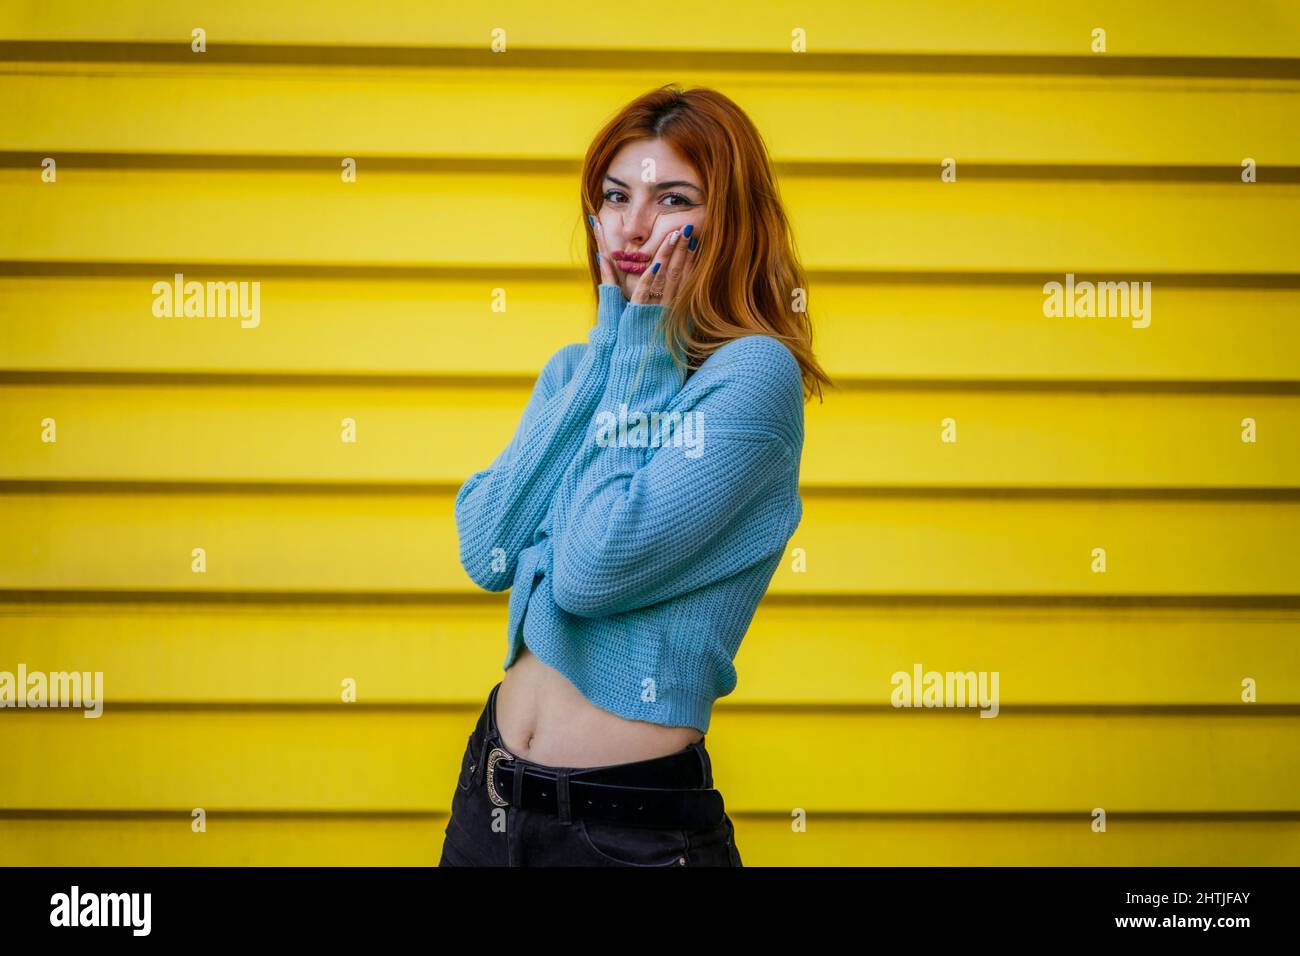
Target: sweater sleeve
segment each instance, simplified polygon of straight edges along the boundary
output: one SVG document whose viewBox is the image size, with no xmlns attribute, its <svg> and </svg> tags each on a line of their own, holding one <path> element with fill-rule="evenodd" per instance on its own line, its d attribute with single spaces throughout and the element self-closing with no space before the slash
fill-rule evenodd
<svg viewBox="0 0 1300 956">
<path fill-rule="evenodd" d="M 461 563 L 472 581 L 487 591 L 503 591 L 512 584 L 520 551 L 528 546 L 551 505 L 560 479 L 578 450 L 588 424 L 605 387 L 620 316 L 628 304 L 620 288 L 611 284 L 599 285 L 598 320 L 589 335 L 587 349 L 567 383 L 560 382 L 565 349 L 553 356 L 538 378 L 513 439 L 489 467 L 470 476 L 458 490 L 454 507 Z"/>
<path fill-rule="evenodd" d="M 647 425 L 643 442 L 632 427 L 634 414 L 661 412 L 682 388 L 681 375 L 653 327 L 664 307 L 630 305 L 622 317 L 607 384 L 599 402 L 596 425 L 562 482 L 552 524 L 552 597 L 562 610 L 584 617 L 601 617 L 655 604 L 730 577 L 784 547 L 801 511 L 796 493 L 799 451 L 792 447 L 792 437 L 802 446 L 802 394 L 797 363 L 783 345 L 771 338 L 753 336 L 750 344 L 730 343 L 728 356 L 714 368 L 726 367 L 682 416 L 690 415 L 698 448 L 665 437 Z M 629 425 L 625 440 L 612 432 L 625 417 Z"/>
</svg>

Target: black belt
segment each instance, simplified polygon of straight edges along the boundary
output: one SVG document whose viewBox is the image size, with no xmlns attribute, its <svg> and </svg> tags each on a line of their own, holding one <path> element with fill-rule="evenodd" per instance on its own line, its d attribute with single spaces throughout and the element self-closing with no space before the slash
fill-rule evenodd
<svg viewBox="0 0 1300 956">
<path fill-rule="evenodd" d="M 476 731 L 483 736 L 476 776 L 485 780 L 488 795 L 494 804 L 555 814 L 565 826 L 577 817 L 589 817 L 626 825 L 691 829 L 712 828 L 722 824 L 725 809 L 721 793 L 712 787 L 711 773 L 701 740 L 676 753 L 647 760 L 596 768 L 552 768 L 517 758 L 502 746 L 493 716 L 499 683 L 493 690 Z"/>
<path fill-rule="evenodd" d="M 557 814 L 565 824 L 575 817 L 590 817 L 627 825 L 692 829 L 717 827 L 724 818 L 724 803 L 719 790 L 692 786 L 677 789 L 619 784 L 620 767 L 590 769 L 548 768 L 518 760 L 498 745 L 489 750 L 485 771 L 487 793 L 494 804 Z M 669 759 L 678 759 L 686 770 L 693 764 L 699 777 L 703 775 L 696 752 L 690 748 L 678 755 L 625 765 L 628 769 Z"/>
</svg>

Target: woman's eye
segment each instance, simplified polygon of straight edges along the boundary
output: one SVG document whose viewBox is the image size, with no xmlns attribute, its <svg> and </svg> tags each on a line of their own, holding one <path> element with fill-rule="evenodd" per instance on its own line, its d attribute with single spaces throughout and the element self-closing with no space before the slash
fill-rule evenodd
<svg viewBox="0 0 1300 956">
<path fill-rule="evenodd" d="M 670 199 L 681 200 L 678 202 L 668 203 L 668 205 L 676 207 L 688 207 L 696 204 L 682 194 L 672 193 L 666 193 L 660 200 Z M 603 197 L 606 201 L 614 203 L 626 202 L 626 194 L 620 190 L 614 189 L 604 191 Z"/>
</svg>

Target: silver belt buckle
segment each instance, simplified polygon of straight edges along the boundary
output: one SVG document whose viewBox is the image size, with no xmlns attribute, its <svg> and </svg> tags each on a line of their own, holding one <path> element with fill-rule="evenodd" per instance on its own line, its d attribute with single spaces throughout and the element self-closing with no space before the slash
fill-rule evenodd
<svg viewBox="0 0 1300 956">
<path fill-rule="evenodd" d="M 509 805 L 508 801 L 499 797 L 496 791 L 494 779 L 494 767 L 498 760 L 514 760 L 513 755 L 499 747 L 493 747 L 488 756 L 486 766 L 486 777 L 487 791 L 490 798 L 495 805 L 504 807 Z"/>
</svg>

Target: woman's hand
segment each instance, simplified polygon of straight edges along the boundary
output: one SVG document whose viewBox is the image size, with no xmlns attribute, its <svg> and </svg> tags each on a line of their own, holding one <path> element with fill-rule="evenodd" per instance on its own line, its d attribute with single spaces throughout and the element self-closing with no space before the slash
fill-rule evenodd
<svg viewBox="0 0 1300 956">
<path fill-rule="evenodd" d="M 598 250 L 598 256 L 601 278 L 601 284 L 611 284 L 621 288 L 621 285 L 607 247 L 604 233 L 597 218 L 589 214 L 588 218 L 593 230 Z"/>
<path fill-rule="evenodd" d="M 629 302 L 669 306 L 681 284 L 693 269 L 695 257 L 686 240 L 692 236 L 684 230 L 674 230 L 664 238 L 653 260 L 642 274 Z M 609 253 L 603 230 L 595 216 L 589 215 L 598 250 L 601 284 L 610 284 L 621 288 L 621 281 Z M 692 224 L 686 227 L 698 239 L 698 232 Z"/>
<path fill-rule="evenodd" d="M 674 230 L 664 238 L 650 266 L 642 274 L 639 282 L 630 299 L 632 303 L 670 306 L 682 282 L 692 271 L 696 258 L 681 230 Z"/>
</svg>

